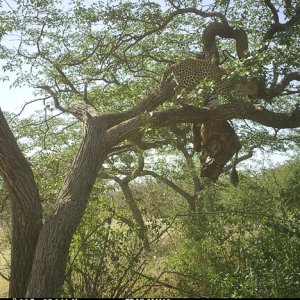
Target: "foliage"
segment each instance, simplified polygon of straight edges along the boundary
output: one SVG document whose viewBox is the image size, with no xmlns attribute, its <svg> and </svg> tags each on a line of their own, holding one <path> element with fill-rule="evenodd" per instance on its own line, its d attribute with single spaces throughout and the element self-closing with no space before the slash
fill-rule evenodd
<svg viewBox="0 0 300 300">
<path fill-rule="evenodd" d="M 144 246 L 137 233 L 139 228 L 131 225 L 130 217 L 126 211 L 126 206 L 123 211 L 117 206 L 122 205 L 120 191 L 113 191 L 104 186 L 97 185 L 94 189 L 94 196 L 90 202 L 85 215 L 73 238 L 69 254 L 68 265 L 65 277 L 65 282 L 63 294 L 69 297 L 80 297 L 115 298 L 145 295 L 155 287 L 155 272 L 153 254 L 158 252 L 161 247 L 159 242 L 167 225 L 163 219 L 152 218 L 148 217 L 147 227 L 149 236 L 151 241 L 151 252 L 144 252 Z M 102 190 L 106 196 L 100 198 L 96 196 L 98 191 Z M 114 195 L 112 203 L 107 200 L 113 192 Z"/>
<path fill-rule="evenodd" d="M 132 294 L 136 287 L 139 275 L 143 270 L 146 264 L 146 260 L 141 250 L 143 249 L 140 243 L 131 236 L 133 232 L 127 229 L 115 220 L 105 209 L 103 201 L 93 200 L 88 207 L 87 212 L 73 239 L 73 242 L 69 253 L 69 264 L 66 276 L 65 292 L 68 296 L 75 297 L 90 297 L 107 298 L 124 297 Z"/>
<path fill-rule="evenodd" d="M 197 215 L 191 221 L 183 220 L 186 236 L 186 242 L 181 245 L 180 250 L 167 260 L 179 271 L 190 276 L 188 280 L 182 279 L 180 285 L 188 285 L 193 292 L 199 296 L 220 297 L 299 297 L 299 266 L 300 252 L 299 201 L 298 184 L 293 184 L 299 177 L 300 164 L 299 160 L 256 177 L 244 176 L 241 185 L 237 190 L 233 188 L 222 190 L 216 195 L 204 220 Z M 209 197 L 209 191 L 205 197 Z"/>
</svg>

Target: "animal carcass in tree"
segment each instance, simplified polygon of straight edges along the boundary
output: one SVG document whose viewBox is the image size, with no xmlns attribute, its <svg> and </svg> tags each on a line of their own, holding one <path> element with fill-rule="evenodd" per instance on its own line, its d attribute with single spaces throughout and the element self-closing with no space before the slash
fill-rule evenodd
<svg viewBox="0 0 300 300">
<path fill-rule="evenodd" d="M 201 142 L 201 153 L 200 158 L 202 166 L 201 172 L 201 176 L 209 178 L 213 181 L 216 181 L 221 173 L 226 163 L 236 154 L 240 151 L 241 145 L 238 137 L 233 128 L 228 121 L 224 121 L 213 123 L 214 122 L 206 123 L 202 124 L 200 128 Z"/>
</svg>

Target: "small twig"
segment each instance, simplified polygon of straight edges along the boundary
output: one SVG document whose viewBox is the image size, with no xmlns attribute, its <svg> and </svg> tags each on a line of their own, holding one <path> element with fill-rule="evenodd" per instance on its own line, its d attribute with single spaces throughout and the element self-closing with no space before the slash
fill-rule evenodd
<svg viewBox="0 0 300 300">
<path fill-rule="evenodd" d="M 24 104 L 19 112 L 20 113 L 15 114 L 8 122 L 10 124 L 16 117 L 20 116 L 25 109 L 27 105 L 29 105 L 35 102 L 42 101 L 44 101 L 50 98 L 52 96 L 47 96 L 47 97 L 35 99 L 27 102 Z"/>
<path fill-rule="evenodd" d="M 92 235 L 98 231 L 100 227 L 107 223 L 109 223 L 111 220 L 112 216 L 105 218 L 102 223 L 97 225 L 96 228 L 95 228 L 85 237 L 84 238 L 78 248 L 73 258 L 72 262 L 69 263 L 69 267 L 67 271 L 66 269 L 65 277 L 67 277 L 70 273 L 72 270 L 72 266 L 73 266 L 78 255 L 82 248 L 88 240 Z"/>
<path fill-rule="evenodd" d="M 26 128 L 30 126 L 35 126 L 43 124 L 46 122 L 50 121 L 50 120 L 55 118 L 61 115 L 63 112 L 61 112 L 57 114 L 50 117 L 46 120 L 44 120 L 40 122 L 27 124 L 23 126 L 19 127 L 22 128 Z"/>
<path fill-rule="evenodd" d="M 1 271 L 0 273 L 0 277 L 1 277 L 5 280 L 9 282 L 10 282 L 10 278 L 2 273 Z"/>
</svg>

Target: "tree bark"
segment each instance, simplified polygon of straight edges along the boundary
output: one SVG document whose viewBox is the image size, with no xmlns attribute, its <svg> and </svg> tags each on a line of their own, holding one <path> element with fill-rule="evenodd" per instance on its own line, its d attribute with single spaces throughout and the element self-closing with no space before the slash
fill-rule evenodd
<svg viewBox="0 0 300 300">
<path fill-rule="evenodd" d="M 40 199 L 37 185 L 34 179 L 34 175 L 28 162 L 18 147 L 16 140 L 7 123 L 3 114 L 0 109 L 0 174 L 3 178 L 7 186 L 10 196 L 12 216 L 12 238 L 11 261 L 10 286 L 9 291 L 9 297 L 23 297 L 25 296 L 37 242 L 42 224 L 42 219 Z"/>
<path fill-rule="evenodd" d="M 218 122 L 234 118 L 251 120 L 265 126 L 282 129 L 285 128 L 295 128 L 300 127 L 300 110 L 298 109 L 285 113 L 269 111 L 262 106 L 246 102 L 235 102 L 233 103 L 223 104 L 213 108 L 210 108 L 190 106 L 180 108 L 170 109 L 165 111 L 153 113 L 151 120 L 149 120 L 150 126 L 157 127 L 170 126 L 168 125 L 183 123 L 197 123 Z M 128 121 L 127 128 L 131 126 L 131 125 Z"/>
<path fill-rule="evenodd" d="M 79 150 L 74 160 L 61 190 L 58 196 L 57 203 L 52 213 L 47 219 L 41 231 L 37 247 L 26 297 L 52 297 L 59 296 L 63 283 L 69 248 L 73 234 L 81 220 L 88 202 L 89 197 L 96 179 L 99 166 L 102 164 L 106 156 L 106 131 L 107 123 L 106 118 L 100 116 L 92 117 L 86 114 L 85 125 L 85 133 Z"/>
</svg>

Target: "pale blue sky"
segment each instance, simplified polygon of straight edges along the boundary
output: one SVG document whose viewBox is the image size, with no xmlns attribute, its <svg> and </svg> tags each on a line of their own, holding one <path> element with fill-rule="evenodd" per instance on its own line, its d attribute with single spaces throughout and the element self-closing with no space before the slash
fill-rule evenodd
<svg viewBox="0 0 300 300">
<path fill-rule="evenodd" d="M 24 104 L 36 98 L 33 94 L 33 89 L 31 89 L 27 87 L 17 88 L 13 88 L 15 87 L 10 88 L 11 82 L 12 81 L 6 81 L 4 82 L 0 82 L 1 97 L 0 98 L 0 107 L 2 111 L 7 111 L 17 113 L 19 112 Z M 24 116 L 26 115 L 27 116 L 31 114 L 37 109 L 42 108 L 41 102 L 40 104 L 38 104 L 34 103 L 28 106 L 27 106 L 24 112 Z"/>
</svg>

